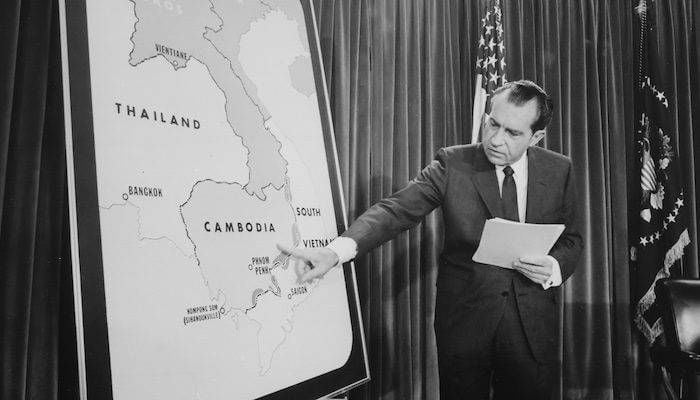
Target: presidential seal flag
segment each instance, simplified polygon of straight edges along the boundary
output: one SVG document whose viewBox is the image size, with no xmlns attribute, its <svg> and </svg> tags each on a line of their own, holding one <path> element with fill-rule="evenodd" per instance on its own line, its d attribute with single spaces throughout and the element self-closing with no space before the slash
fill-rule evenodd
<svg viewBox="0 0 700 400">
<path fill-rule="evenodd" d="M 506 83 L 505 70 L 506 65 L 505 58 L 505 42 L 504 28 L 502 22 L 502 10 L 500 0 L 492 0 L 488 2 L 486 14 L 481 20 L 482 32 L 478 42 L 478 54 L 476 66 L 475 92 L 473 106 L 473 126 L 471 144 L 480 141 L 479 135 L 482 117 L 488 96 L 492 94 L 494 90 Z"/>
<path fill-rule="evenodd" d="M 635 323 L 651 345 L 663 334 L 660 310 L 657 305 L 654 290 L 655 281 L 662 278 L 683 276 L 683 256 L 686 247 L 689 243 L 687 202 L 684 194 L 683 173 L 679 157 L 677 127 L 673 121 L 676 110 L 676 99 L 672 85 L 667 84 L 670 66 L 665 61 L 665 52 L 671 50 L 655 37 L 649 38 L 650 33 L 659 34 L 652 17 L 653 7 L 642 0 L 636 10 L 640 18 L 640 45 L 637 69 L 639 73 L 635 96 L 635 110 L 638 117 L 635 129 L 635 145 L 639 203 L 631 218 L 636 218 L 631 235 L 631 258 L 633 290 L 636 297 Z"/>
</svg>

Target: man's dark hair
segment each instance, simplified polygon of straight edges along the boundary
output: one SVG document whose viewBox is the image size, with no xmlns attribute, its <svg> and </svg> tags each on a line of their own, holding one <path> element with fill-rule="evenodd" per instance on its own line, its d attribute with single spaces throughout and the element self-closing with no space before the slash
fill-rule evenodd
<svg viewBox="0 0 700 400">
<path fill-rule="evenodd" d="M 551 120 L 553 111 L 553 103 L 551 99 L 543 89 L 532 81 L 526 80 L 519 80 L 506 83 L 502 86 L 496 89 L 491 96 L 491 99 L 499 94 L 507 91 L 507 101 L 518 106 L 520 106 L 535 98 L 538 109 L 538 116 L 531 125 L 531 130 L 534 132 L 544 129 L 548 125 Z"/>
</svg>

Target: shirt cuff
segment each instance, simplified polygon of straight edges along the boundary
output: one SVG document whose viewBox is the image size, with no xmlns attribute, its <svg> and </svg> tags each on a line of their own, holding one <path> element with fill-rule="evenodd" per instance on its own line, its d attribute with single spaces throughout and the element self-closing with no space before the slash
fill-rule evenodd
<svg viewBox="0 0 700 400">
<path fill-rule="evenodd" d="M 551 260 L 553 265 L 553 269 L 552 273 L 550 277 L 546 282 L 542 284 L 543 289 L 547 289 L 553 287 L 560 286 L 562 283 L 561 271 L 559 262 L 553 257 L 549 255 L 546 256 Z"/>
<path fill-rule="evenodd" d="M 329 243 L 326 247 L 336 253 L 339 259 L 339 264 L 343 264 L 355 258 L 357 254 L 357 245 L 356 241 L 351 238 L 341 236 L 336 238 Z"/>
</svg>

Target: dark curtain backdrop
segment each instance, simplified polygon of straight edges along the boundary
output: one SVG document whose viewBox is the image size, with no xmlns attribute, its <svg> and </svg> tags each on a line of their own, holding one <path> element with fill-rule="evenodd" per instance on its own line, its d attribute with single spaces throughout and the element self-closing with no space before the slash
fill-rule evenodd
<svg viewBox="0 0 700 400">
<path fill-rule="evenodd" d="M 645 344 L 631 325 L 630 274 L 628 259 L 628 206 L 634 186 L 633 148 L 636 16 L 633 1 L 555 1 L 503 0 L 508 80 L 524 78 L 539 82 L 553 97 L 557 109 L 543 146 L 570 156 L 574 161 L 585 223 L 585 250 L 578 270 L 565 285 L 559 348 L 562 369 L 557 383 L 560 399 L 658 399 Z M 374 202 L 405 185 L 431 159 L 438 147 L 469 142 L 476 46 L 487 1 L 368 1 L 316 0 L 322 48 L 330 90 L 342 174 L 351 221 Z M 351 399 L 431 399 L 437 396 L 436 362 L 432 327 L 436 259 L 441 243 L 441 222 L 437 213 L 415 228 L 356 261 L 373 379 L 368 386 L 353 391 Z M 698 51 L 693 36 L 692 0 L 655 2 L 666 7 L 668 15 L 659 17 L 675 36 L 658 38 L 679 43 L 672 60 L 683 72 L 676 81 L 688 109 L 698 109 L 697 65 L 691 59 Z M 695 200 L 694 167 L 698 163 L 693 147 L 692 112 L 680 111 L 683 157 L 688 173 L 688 192 Z M 697 271 L 697 253 L 695 244 L 688 252 L 687 263 Z"/>
<path fill-rule="evenodd" d="M 49 0 L 2 0 L 0 4 L 0 129 L 0 363 L 0 400 L 77 398 L 77 374 L 68 223 L 59 30 L 57 2 Z"/>
<path fill-rule="evenodd" d="M 557 107 L 544 146 L 573 157 L 586 221 L 586 249 L 577 273 L 565 284 L 559 349 L 562 366 L 558 382 L 560 399 L 657 399 L 645 347 L 630 323 L 627 209 L 631 180 L 632 151 L 635 20 L 634 1 L 506 0 L 504 6 L 508 79 L 528 78 L 541 83 L 553 98 Z M 57 0 L 3 0 L 0 4 L 0 156 L 0 394 L 1 399 L 49 399 L 78 397 L 66 191 Z M 476 47 L 486 0 L 315 0 L 344 188 L 351 221 L 377 200 L 400 188 L 431 160 L 439 147 L 469 142 Z M 436 399 L 438 388 L 434 337 L 432 328 L 437 256 L 442 242 L 440 215 L 437 211 L 415 228 L 356 262 L 373 381 L 351 393 L 351 399 Z M 681 156 L 685 164 L 688 193 L 694 201 L 700 157 L 694 151 L 700 106 L 698 8 L 691 0 L 655 1 L 665 6 L 660 22 L 669 26 L 678 45 L 672 61 L 677 72 L 676 85 L 688 106 L 678 111 Z M 689 251 L 688 268 L 697 275 L 697 245 Z M 690 231 L 697 233 L 694 217 Z"/>
</svg>

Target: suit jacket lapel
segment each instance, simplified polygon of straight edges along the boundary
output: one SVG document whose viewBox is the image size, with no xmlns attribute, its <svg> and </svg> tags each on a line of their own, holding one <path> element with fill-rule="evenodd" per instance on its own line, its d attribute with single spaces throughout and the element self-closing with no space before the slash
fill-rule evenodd
<svg viewBox="0 0 700 400">
<path fill-rule="evenodd" d="M 531 148 L 527 150 L 528 164 L 528 178 L 526 216 L 526 222 L 537 222 L 540 217 L 540 213 L 542 209 L 540 206 L 545 200 L 547 193 L 547 182 L 545 178 L 546 171 L 546 167 L 537 156 L 536 152 Z"/>
<path fill-rule="evenodd" d="M 472 180 L 478 192 L 485 204 L 492 217 L 498 217 L 502 216 L 501 200 L 494 166 L 488 160 L 480 144 L 474 164 L 474 172 Z"/>
</svg>

